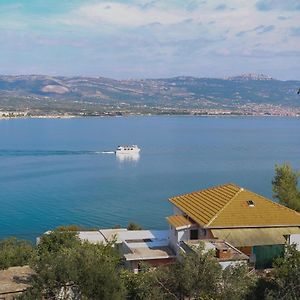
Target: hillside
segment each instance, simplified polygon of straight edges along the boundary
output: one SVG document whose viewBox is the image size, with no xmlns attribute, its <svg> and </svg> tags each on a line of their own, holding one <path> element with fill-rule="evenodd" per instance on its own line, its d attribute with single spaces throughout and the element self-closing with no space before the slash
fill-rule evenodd
<svg viewBox="0 0 300 300">
<path fill-rule="evenodd" d="M 274 114 L 274 112 L 300 111 L 300 98 L 296 92 L 300 85 L 300 81 L 284 81 L 276 80 L 264 75 L 245 74 L 239 76 L 222 79 L 186 77 L 180 77 L 161 79 L 127 80 L 117 80 L 106 78 L 48 76 L 38 75 L 0 76 L 0 112 L 25 112 L 32 115 L 67 114 L 84 115 L 120 114 L 137 113 L 206 113 L 229 112 L 241 114 L 255 114 L 261 112 L 265 114 Z"/>
</svg>

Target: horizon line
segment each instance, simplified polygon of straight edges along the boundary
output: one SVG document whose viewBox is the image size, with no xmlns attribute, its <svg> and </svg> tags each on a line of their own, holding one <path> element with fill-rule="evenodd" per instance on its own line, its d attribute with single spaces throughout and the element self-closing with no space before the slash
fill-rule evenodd
<svg viewBox="0 0 300 300">
<path fill-rule="evenodd" d="M 183 75 L 179 75 L 167 77 L 136 77 L 118 78 L 109 77 L 98 75 L 99 76 L 93 75 L 79 75 L 75 74 L 71 75 L 47 74 L 39 73 L 16 73 L 10 74 L 0 73 L 0 77 L 4 76 L 11 77 L 24 76 L 28 76 L 61 77 L 70 78 L 75 77 L 90 78 L 97 79 L 102 78 L 114 80 L 118 81 L 129 80 L 153 80 L 179 78 L 181 77 L 185 78 L 208 79 L 217 79 L 226 80 L 237 77 L 249 75 L 263 76 L 269 79 L 265 79 L 267 80 L 288 81 L 300 81 L 300 79 L 280 79 L 272 77 L 265 73 L 248 72 L 244 72 L 236 75 L 229 75 L 222 77 L 203 76 Z"/>
</svg>

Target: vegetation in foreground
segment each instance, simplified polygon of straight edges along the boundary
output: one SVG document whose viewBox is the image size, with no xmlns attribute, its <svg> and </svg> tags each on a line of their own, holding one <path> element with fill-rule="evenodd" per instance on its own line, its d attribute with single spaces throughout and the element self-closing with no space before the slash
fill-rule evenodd
<svg viewBox="0 0 300 300">
<path fill-rule="evenodd" d="M 112 244 L 104 245 L 81 242 L 76 235 L 76 232 L 55 230 L 51 233 L 43 236 L 39 244 L 34 246 L 27 242 L 14 239 L 8 239 L 0 242 L 0 265 L 2 270 L 12 266 L 29 264 L 35 272 L 31 280 L 32 286 L 19 298 L 24 299 L 66 299 L 70 294 L 77 295 L 77 299 L 124 299 L 141 300 L 152 299 L 156 300 L 171 299 L 238 299 L 264 299 L 268 300 L 279 299 L 300 299 L 300 252 L 293 246 L 287 247 L 285 256 L 277 260 L 269 276 L 261 275 L 249 271 L 248 267 L 241 265 L 222 270 L 212 252 L 205 252 L 201 244 L 196 251 L 183 257 L 182 261 L 170 265 L 152 269 L 145 265 L 139 274 L 134 274 L 122 267 L 122 261 Z"/>
<path fill-rule="evenodd" d="M 6 269 L 13 266 L 29 265 L 35 272 L 31 279 L 31 287 L 19 298 L 24 299 L 69 299 L 70 295 L 76 296 L 76 299 L 97 299 L 164 300 L 175 299 L 182 300 L 186 299 L 217 300 L 275 300 L 280 299 L 293 300 L 300 299 L 300 252 L 296 249 L 295 245 L 287 246 L 284 257 L 277 259 L 274 264 L 274 269 L 268 273 L 262 272 L 261 274 L 251 271 L 244 264 L 222 270 L 213 252 L 205 252 L 201 244 L 194 253 L 183 256 L 181 261 L 154 269 L 144 265 L 138 275 L 134 274 L 123 267 L 123 261 L 113 246 L 113 243 L 107 245 L 99 244 L 92 244 L 80 241 L 76 234 L 80 227 L 74 225 L 58 228 L 52 232 L 43 236 L 38 245 L 34 246 L 28 242 L 12 238 L 0 241 L 0 269 Z M 298 181 L 300 174 L 292 169 L 289 164 L 275 166 L 275 175 L 272 182 L 273 186 L 274 197 L 286 206 L 300 211 L 300 192 L 298 188 Z M 128 226 L 129 231 L 141 229 L 139 225 L 131 222 Z"/>
</svg>

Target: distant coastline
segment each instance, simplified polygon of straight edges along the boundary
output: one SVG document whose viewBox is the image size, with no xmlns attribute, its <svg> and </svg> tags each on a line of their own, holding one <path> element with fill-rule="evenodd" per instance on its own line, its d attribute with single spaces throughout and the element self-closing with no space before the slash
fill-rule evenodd
<svg viewBox="0 0 300 300">
<path fill-rule="evenodd" d="M 62 119 L 85 118 L 92 118 L 103 117 L 115 117 L 154 116 L 188 116 L 211 117 L 300 117 L 300 111 L 289 111 L 277 113 L 265 113 L 243 112 L 227 111 L 213 112 L 215 111 L 199 112 L 187 111 L 183 112 L 177 111 L 179 112 L 165 112 L 167 111 L 152 113 L 138 113 L 134 112 L 114 113 L 115 112 L 103 113 L 79 114 L 34 114 L 34 115 L 17 112 L 11 112 L 10 115 L 2 115 L 0 110 L 0 120 L 30 119 Z"/>
<path fill-rule="evenodd" d="M 262 74 L 245 74 L 239 76 L 223 78 L 201 78 L 181 76 L 172 78 L 118 80 L 100 77 L 95 78 L 87 77 L 71 77 L 36 75 L 22 75 L 10 76 L 0 75 L 0 118 L 57 118 L 118 116 L 157 115 L 184 115 L 217 116 L 282 116 L 295 117 L 300 116 L 300 98 L 297 92 L 300 86 L 300 81 L 281 81 Z"/>
</svg>

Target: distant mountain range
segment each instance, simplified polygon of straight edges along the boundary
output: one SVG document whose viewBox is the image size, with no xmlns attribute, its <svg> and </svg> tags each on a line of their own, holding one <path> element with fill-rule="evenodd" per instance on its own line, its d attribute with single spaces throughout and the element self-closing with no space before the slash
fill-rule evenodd
<svg viewBox="0 0 300 300">
<path fill-rule="evenodd" d="M 300 81 L 281 81 L 262 74 L 243 74 L 238 76 L 221 79 L 211 78 L 199 78 L 183 76 L 163 79 L 117 80 L 105 78 L 50 76 L 38 75 L 0 76 L 0 111 L 13 112 L 18 111 L 33 115 L 62 114 L 89 115 L 139 113 L 184 113 L 218 111 L 227 111 L 235 113 L 247 114 L 261 109 L 267 114 L 273 114 L 274 109 L 300 109 L 300 96 L 296 94 L 300 86 Z"/>
</svg>

